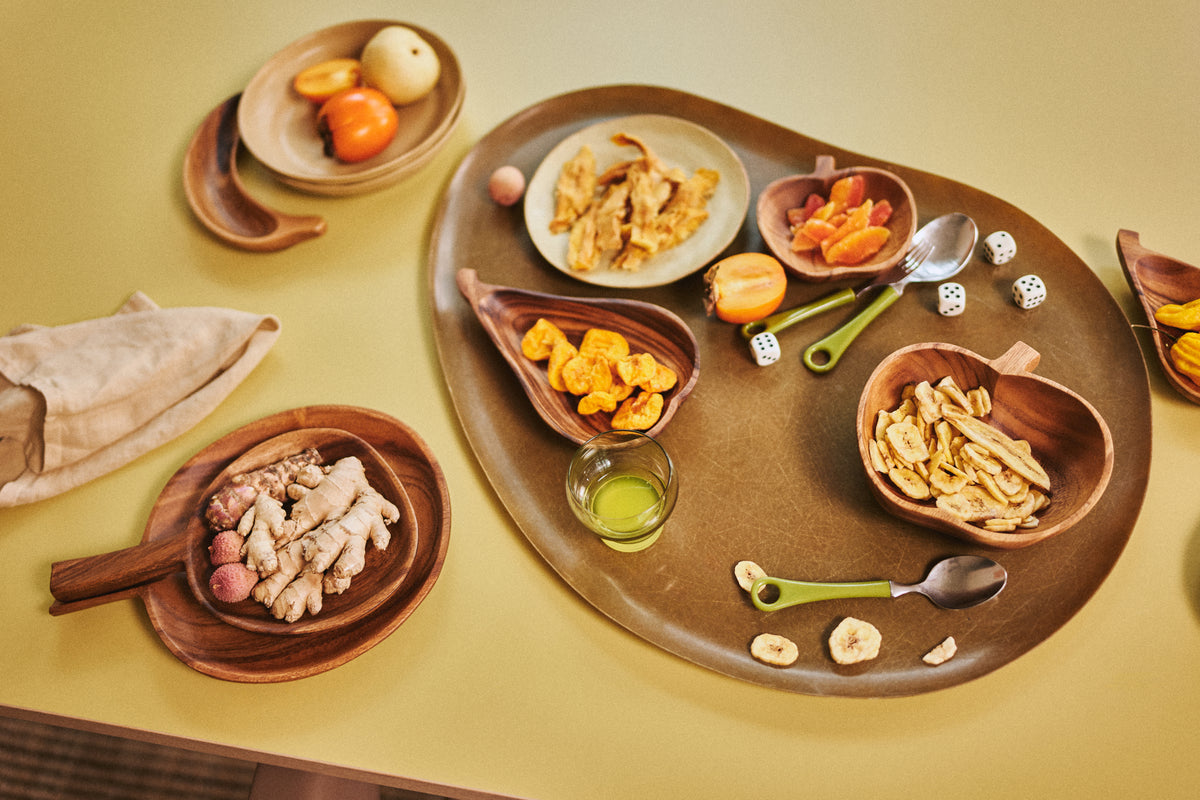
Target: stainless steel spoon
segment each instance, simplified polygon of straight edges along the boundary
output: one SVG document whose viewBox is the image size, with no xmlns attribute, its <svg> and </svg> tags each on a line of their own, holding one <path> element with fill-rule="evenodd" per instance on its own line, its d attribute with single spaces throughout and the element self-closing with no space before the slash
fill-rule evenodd
<svg viewBox="0 0 1200 800">
<path fill-rule="evenodd" d="M 948 609 L 965 609 L 979 604 L 997 595 L 1006 585 L 1007 573 L 1004 567 L 990 559 L 978 556 L 956 556 L 941 560 L 932 567 L 925 580 L 915 585 L 907 585 L 885 580 L 845 583 L 819 583 L 764 577 L 754 581 L 749 596 L 756 607 L 764 611 L 773 611 L 800 604 L 831 599 L 871 597 L 896 597 L 913 592 L 922 594 L 940 607 Z M 768 589 L 766 595 L 772 599 L 764 599 L 761 595 Z"/>
<path fill-rule="evenodd" d="M 926 241 L 932 243 L 932 250 L 916 269 L 884 287 L 872 302 L 842 327 L 807 348 L 803 356 L 804 363 L 811 371 L 822 373 L 831 371 L 851 343 L 867 325 L 899 298 L 907 284 L 912 283 L 944 281 L 957 274 L 968 262 L 974 250 L 978 234 L 976 223 L 964 213 L 952 213 L 938 217 L 927 224 L 914 235 L 912 247 Z"/>
</svg>

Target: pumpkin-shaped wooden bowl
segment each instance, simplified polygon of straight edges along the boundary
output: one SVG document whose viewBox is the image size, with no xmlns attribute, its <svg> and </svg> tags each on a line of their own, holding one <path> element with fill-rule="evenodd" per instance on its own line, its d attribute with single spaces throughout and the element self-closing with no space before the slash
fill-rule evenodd
<svg viewBox="0 0 1200 800">
<path fill-rule="evenodd" d="M 61 614 L 127 596 L 129 588 L 143 586 L 184 571 L 193 597 L 214 616 L 231 625 L 257 633 L 280 634 L 304 634 L 337 629 L 358 622 L 405 589 L 416 554 L 417 536 L 415 512 L 406 491 L 385 460 L 369 443 L 354 434 L 335 428 L 308 428 L 284 433 L 259 443 L 225 466 L 194 500 L 195 508 L 182 531 L 112 553 L 57 562 L 51 568 L 51 592 L 58 602 L 50 613 Z M 311 448 L 316 450 L 325 465 L 351 455 L 361 459 L 369 484 L 396 506 L 400 513 L 398 521 L 388 526 L 392 539 L 384 551 L 368 545 L 365 566 L 342 594 L 325 594 L 319 614 L 307 614 L 292 623 L 275 619 L 267 609 L 252 598 L 236 603 L 221 602 L 213 594 L 208 582 L 214 569 L 207 554 L 214 534 L 204 517 L 210 498 L 236 475 L 271 464 Z"/>
<path fill-rule="evenodd" d="M 1117 237 L 1117 249 L 1127 281 L 1140 301 L 1150 326 L 1159 361 L 1168 380 L 1179 393 L 1194 403 L 1200 404 L 1200 384 L 1177 368 L 1171 359 L 1169 351 L 1174 342 L 1187 331 L 1157 322 L 1154 313 L 1162 306 L 1168 304 L 1184 304 L 1200 297 L 1200 268 L 1147 249 L 1141 245 L 1139 234 L 1128 230 L 1119 230 Z"/>
<path fill-rule="evenodd" d="M 536 411 L 551 428 L 578 445 L 611 427 L 612 414 L 603 412 L 584 415 L 577 412 L 578 397 L 549 386 L 546 361 L 535 362 L 524 355 L 520 346 L 525 333 L 541 317 L 557 325 L 572 343 L 578 346 L 585 331 L 591 328 L 609 329 L 625 336 L 631 351 L 648 353 L 677 374 L 677 384 L 665 394 L 662 412 L 657 422 L 644 432 L 654 437 L 665 428 L 694 387 L 699 375 L 699 353 L 696 338 L 680 317 L 658 305 L 636 300 L 608 298 L 574 298 L 482 283 L 474 269 L 462 269 L 455 276 L 460 291 L 519 380 Z"/>
<path fill-rule="evenodd" d="M 908 250 L 917 226 L 917 209 L 911 190 L 901 178 L 888 171 L 867 167 L 836 169 L 833 156 L 818 156 L 812 173 L 781 178 L 769 184 L 759 195 L 756 206 L 757 223 L 764 241 L 776 258 L 797 278 L 810 282 L 823 282 L 876 276 L 898 263 Z M 869 259 L 860 264 L 849 266 L 826 264 L 820 250 L 793 253 L 791 246 L 793 237 L 787 215 L 790 209 L 803 207 L 809 195 L 815 193 L 828 199 L 830 189 L 837 180 L 855 174 L 864 176 L 865 198 L 878 202 L 886 199 L 894 210 L 886 225 L 891 234 L 883 248 Z"/>
<path fill-rule="evenodd" d="M 860 455 L 873 494 L 885 509 L 896 516 L 967 541 L 1005 549 L 1022 548 L 1059 535 L 1080 521 L 1100 499 L 1110 479 L 1114 458 L 1113 441 L 1107 424 L 1091 404 L 1068 388 L 1032 373 L 1041 356 L 1024 342 L 1017 342 L 1004 354 L 993 361 L 953 344 L 923 343 L 901 348 L 884 359 L 870 376 L 861 395 L 857 413 L 857 436 Z M 991 396 L 992 409 L 983 419 L 1013 439 L 1026 440 L 1050 479 L 1049 505 L 1037 513 L 1038 526 L 1009 532 L 992 532 L 977 524 L 967 523 L 935 506 L 933 501 L 915 501 L 896 488 L 887 476 L 874 470 L 867 442 L 873 437 L 877 412 L 898 407 L 905 386 L 928 380 L 932 385 L 949 375 L 963 391 L 983 386 Z"/>
</svg>

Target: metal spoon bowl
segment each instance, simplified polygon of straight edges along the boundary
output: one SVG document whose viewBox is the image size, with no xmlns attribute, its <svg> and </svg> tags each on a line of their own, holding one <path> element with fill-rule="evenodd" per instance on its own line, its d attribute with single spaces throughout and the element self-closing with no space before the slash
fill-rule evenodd
<svg viewBox="0 0 1200 800">
<path fill-rule="evenodd" d="M 1006 586 L 1007 574 L 1005 568 L 993 560 L 979 556 L 955 556 L 936 562 L 923 582 L 911 586 L 886 580 L 844 583 L 825 583 L 797 581 L 771 577 L 759 578 L 751 587 L 750 596 L 754 605 L 762 611 L 773 611 L 796 605 L 830 599 L 873 597 L 895 597 L 914 592 L 924 595 L 939 607 L 956 610 L 972 607 L 996 596 Z M 774 589 L 766 599 L 761 595 L 767 589 Z"/>
<path fill-rule="evenodd" d="M 971 218 L 961 213 L 950 213 L 934 219 L 918 231 L 913 238 L 913 247 L 926 242 L 932 244 L 932 249 L 919 266 L 896 281 L 884 287 L 872 302 L 848 322 L 833 333 L 813 344 L 804 352 L 803 361 L 811 371 L 822 373 L 832 370 L 844 352 L 864 328 L 899 298 L 909 283 L 938 282 L 951 278 L 964 268 L 974 251 L 978 235 L 977 226 Z"/>
</svg>

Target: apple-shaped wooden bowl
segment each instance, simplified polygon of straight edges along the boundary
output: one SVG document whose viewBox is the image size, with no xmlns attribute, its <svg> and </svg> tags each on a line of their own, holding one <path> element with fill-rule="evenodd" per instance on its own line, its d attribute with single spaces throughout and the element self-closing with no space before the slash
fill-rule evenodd
<svg viewBox="0 0 1200 800">
<path fill-rule="evenodd" d="M 1024 342 L 1018 342 L 994 361 L 952 344 L 924 343 L 901 348 L 884 359 L 866 382 L 857 411 L 857 436 L 860 455 L 873 494 L 887 511 L 899 517 L 967 541 L 1005 549 L 1022 548 L 1057 536 L 1079 522 L 1097 503 L 1110 480 L 1114 458 L 1113 441 L 1106 422 L 1089 402 L 1068 388 L 1032 373 L 1041 356 Z M 1038 526 L 1009 532 L 995 532 L 962 520 L 937 507 L 933 501 L 914 501 L 894 486 L 889 478 L 873 469 L 867 441 L 873 437 L 877 412 L 898 407 L 905 386 L 927 380 L 933 385 L 949 375 L 963 391 L 983 386 L 991 395 L 992 409 L 984 420 L 1013 439 L 1025 440 L 1050 478 L 1049 505 L 1038 513 Z"/>
<path fill-rule="evenodd" d="M 908 250 L 917 226 L 917 209 L 911 190 L 901 178 L 888 171 L 867 167 L 836 169 L 833 156 L 818 156 L 813 173 L 780 178 L 769 184 L 759 195 L 756 207 L 757 224 L 764 241 L 776 258 L 797 278 L 810 282 L 820 282 L 874 277 L 898 263 Z M 819 251 L 792 252 L 791 245 L 793 237 L 786 213 L 791 209 L 803 207 L 809 195 L 815 193 L 828 199 L 830 189 L 837 180 L 855 174 L 864 176 L 865 198 L 878 202 L 886 199 L 894 209 L 886 226 L 891 233 L 883 248 L 868 260 L 856 265 L 829 265 Z"/>
<path fill-rule="evenodd" d="M 685 323 L 674 313 L 658 305 L 636 300 L 600 298 L 574 298 L 481 283 L 475 270 L 463 269 L 455 276 L 460 291 L 515 374 L 536 411 L 550 427 L 577 445 L 611 428 L 612 414 L 603 412 L 584 415 L 577 412 L 578 397 L 550 386 L 545 361 L 535 362 L 524 355 L 520 346 L 525 333 L 541 317 L 555 324 L 574 345 L 578 345 L 585 331 L 593 327 L 615 331 L 627 339 L 631 351 L 648 353 L 677 374 L 676 386 L 664 394 L 663 410 L 657 422 L 643 433 L 654 436 L 665 428 L 694 387 L 699 375 L 699 353 L 696 339 Z"/>
<path fill-rule="evenodd" d="M 1140 301 L 1150 326 L 1159 361 L 1168 380 L 1179 393 L 1192 402 L 1200 405 L 1200 384 L 1177 368 L 1170 357 L 1170 349 L 1174 342 L 1187 331 L 1157 322 L 1154 313 L 1162 306 L 1168 304 L 1184 304 L 1200 297 L 1200 268 L 1147 249 L 1140 244 L 1139 233 L 1127 230 L 1119 230 L 1117 238 L 1117 247 L 1121 263 L 1128 282 Z"/>
</svg>

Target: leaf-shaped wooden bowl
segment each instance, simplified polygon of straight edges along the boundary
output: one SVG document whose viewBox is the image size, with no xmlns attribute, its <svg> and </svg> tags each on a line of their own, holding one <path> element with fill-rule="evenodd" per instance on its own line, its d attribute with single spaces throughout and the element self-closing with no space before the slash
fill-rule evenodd
<svg viewBox="0 0 1200 800">
<path fill-rule="evenodd" d="M 1070 389 L 1032 373 L 1041 355 L 1021 341 L 1016 343 L 1003 355 L 991 361 L 964 348 L 944 343 L 922 343 L 899 349 L 884 359 L 869 378 L 860 397 L 856 426 L 860 456 L 873 494 L 885 509 L 896 516 L 964 540 L 1004 549 L 1022 548 L 1059 535 L 1080 521 L 1100 499 L 1110 479 L 1114 458 L 1113 441 L 1107 424 L 1092 405 Z M 1041 523 L 1035 528 L 1010 532 L 993 532 L 963 521 L 937 508 L 932 502 L 914 501 L 898 490 L 889 479 L 872 468 L 867 442 L 873 435 L 877 411 L 898 407 L 904 386 L 927 380 L 933 384 L 949 375 L 963 391 L 979 386 L 985 387 L 991 395 L 993 408 L 986 421 L 1011 437 L 1028 441 L 1034 454 L 1050 477 L 1050 504 L 1038 514 Z"/>
<path fill-rule="evenodd" d="M 899 176 L 881 169 L 866 167 L 836 169 L 833 156 L 817 156 L 814 171 L 809 174 L 789 176 L 772 181 L 759 195 L 756 207 L 757 224 L 764 241 L 775 256 L 796 277 L 809 282 L 823 282 L 876 276 L 898 263 L 908 250 L 917 226 L 917 209 L 911 190 Z M 849 266 L 827 264 L 819 251 L 793 252 L 791 248 L 792 235 L 787 217 L 788 209 L 803 207 L 808 196 L 814 192 L 828 199 L 830 188 L 838 179 L 859 173 L 864 177 L 865 197 L 877 202 L 886 199 L 894 210 L 886 226 L 891 234 L 883 248 L 871 258 L 861 264 Z"/>
<path fill-rule="evenodd" d="M 1127 281 L 1140 301 L 1150 326 L 1159 361 L 1168 380 L 1179 393 L 1194 403 L 1200 404 L 1200 384 L 1176 368 L 1169 355 L 1170 348 L 1174 341 L 1186 331 L 1159 323 L 1155 319 L 1156 310 L 1166 304 L 1182 304 L 1200 298 L 1200 268 L 1147 249 L 1141 245 L 1138 233 L 1122 229 L 1117 234 L 1117 249 Z"/>
<path fill-rule="evenodd" d="M 535 362 L 524 355 L 520 347 L 524 333 L 541 317 L 557 325 L 576 346 L 588 328 L 601 328 L 616 331 L 628 340 L 631 352 L 647 352 L 678 375 L 677 385 L 664 395 L 664 405 L 659 421 L 645 432 L 653 437 L 665 428 L 694 387 L 699 375 L 699 353 L 696 338 L 680 317 L 658 305 L 636 300 L 604 298 L 574 298 L 482 283 L 474 269 L 461 269 L 456 276 L 458 288 L 519 380 L 536 411 L 550 427 L 577 445 L 610 428 L 611 414 L 601 412 L 582 416 L 576 409 L 579 398 L 549 386 L 545 361 Z"/>
<path fill-rule="evenodd" d="M 183 531 L 115 552 L 54 563 L 51 572 L 51 591 L 57 602 L 50 612 L 58 615 L 127 596 L 129 589 L 144 586 L 183 570 L 195 599 L 218 619 L 248 631 L 275 634 L 303 634 L 336 629 L 362 620 L 405 587 L 416 553 L 417 537 L 415 512 L 405 489 L 388 465 L 369 443 L 346 431 L 330 428 L 308 428 L 280 434 L 252 447 L 221 470 L 195 500 L 195 509 Z M 235 475 L 271 464 L 309 448 L 315 448 L 326 465 L 349 455 L 362 460 L 369 483 L 400 510 L 400 519 L 389 527 L 393 538 L 385 551 L 368 546 L 365 567 L 342 595 L 324 595 L 321 612 L 289 623 L 275 619 L 264 606 L 252 599 L 230 604 L 215 599 L 208 583 L 213 570 L 207 552 L 214 533 L 203 518 L 210 498 Z"/>
</svg>

